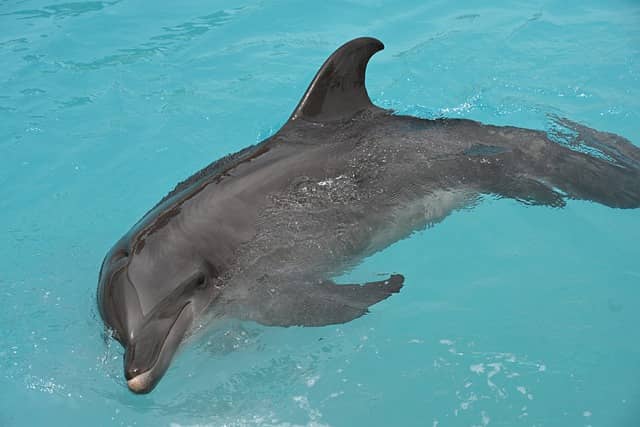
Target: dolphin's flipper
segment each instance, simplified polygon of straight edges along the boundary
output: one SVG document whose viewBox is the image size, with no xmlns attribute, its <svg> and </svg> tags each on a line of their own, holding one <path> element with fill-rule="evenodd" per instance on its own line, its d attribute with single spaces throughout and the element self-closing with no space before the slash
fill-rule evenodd
<svg viewBox="0 0 640 427">
<path fill-rule="evenodd" d="M 374 38 L 362 37 L 353 40 L 345 44 L 338 49 L 327 59 L 314 78 L 289 120 L 303 119 L 311 121 L 321 122 L 348 119 L 358 112 L 370 108 L 378 108 L 373 105 L 367 93 L 365 85 L 365 73 L 367 64 L 372 55 L 384 48 L 383 43 Z"/>
<path fill-rule="evenodd" d="M 331 281 L 325 281 L 318 284 L 294 284 L 271 289 L 267 286 L 261 286 L 260 296 L 252 306 L 243 310 L 243 315 L 239 317 L 269 326 L 320 326 L 344 323 L 357 318 L 367 313 L 370 306 L 388 298 L 391 294 L 399 292 L 405 279 L 402 275 L 391 275 L 387 280 L 371 282 L 361 285 L 355 284 L 339 285 Z"/>
</svg>

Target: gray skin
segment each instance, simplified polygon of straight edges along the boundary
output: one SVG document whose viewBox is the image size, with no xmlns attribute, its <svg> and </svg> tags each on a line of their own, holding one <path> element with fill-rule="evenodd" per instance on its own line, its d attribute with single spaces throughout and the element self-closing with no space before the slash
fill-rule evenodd
<svg viewBox="0 0 640 427">
<path fill-rule="evenodd" d="M 365 89 L 365 71 L 369 58 L 384 46 L 373 38 L 358 38 L 340 47 L 322 66 L 288 122 L 275 135 L 258 144 L 217 161 L 181 183 L 144 216 L 107 254 L 99 276 L 98 302 L 102 319 L 125 349 L 124 366 L 129 389 L 137 393 L 150 392 L 165 373 L 181 342 L 199 325 L 224 316 L 279 326 L 317 326 L 347 322 L 366 314 L 370 306 L 399 291 L 404 280 L 401 274 L 360 285 L 336 285 L 331 278 L 344 272 L 369 255 L 421 228 L 440 221 L 453 211 L 474 204 L 482 194 L 493 194 L 533 205 L 564 206 L 566 199 L 585 199 L 620 209 L 640 207 L 640 150 L 623 138 L 556 117 L 553 135 L 541 131 L 487 125 L 469 120 L 447 119 L 430 120 L 395 115 L 372 104 Z"/>
</svg>

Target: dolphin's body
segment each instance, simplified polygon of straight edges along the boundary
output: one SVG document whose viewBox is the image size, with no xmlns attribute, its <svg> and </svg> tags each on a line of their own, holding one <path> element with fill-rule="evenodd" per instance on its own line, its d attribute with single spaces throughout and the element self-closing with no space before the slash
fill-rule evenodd
<svg viewBox="0 0 640 427">
<path fill-rule="evenodd" d="M 102 318 L 125 349 L 125 375 L 132 392 L 149 392 L 165 372 L 180 343 L 198 323 L 223 316 L 256 321 L 262 324 L 316 326 L 346 322 L 367 313 L 368 307 L 399 291 L 404 278 L 400 275 L 362 285 L 338 285 L 330 280 L 366 256 L 474 202 L 480 194 L 494 194 L 532 204 L 562 207 L 567 199 L 586 199 L 621 209 L 640 207 L 640 150 L 623 138 L 557 118 L 557 125 L 569 131 L 552 141 L 545 132 L 518 128 L 491 126 L 468 120 L 446 119 L 429 120 L 394 115 L 371 104 L 365 88 L 365 69 L 370 56 L 384 47 L 377 39 L 360 38 L 343 45 L 323 65 L 289 120 L 273 137 L 213 163 L 180 184 L 151 210 L 107 253 L 100 274 L 98 302 Z"/>
</svg>

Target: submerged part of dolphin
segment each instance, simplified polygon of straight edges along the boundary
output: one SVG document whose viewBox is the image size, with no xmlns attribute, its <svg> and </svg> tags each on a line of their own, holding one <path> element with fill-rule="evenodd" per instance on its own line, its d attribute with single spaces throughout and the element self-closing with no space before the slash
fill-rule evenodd
<svg viewBox="0 0 640 427">
<path fill-rule="evenodd" d="M 197 326 L 223 315 L 278 326 L 319 326 L 350 321 L 367 313 L 369 307 L 399 291 L 404 280 L 401 274 L 364 284 L 337 285 L 331 279 L 357 264 L 361 259 L 475 201 L 481 193 L 516 199 L 526 204 L 562 207 L 567 199 L 585 199 L 620 209 L 640 207 L 640 150 L 624 138 L 585 127 L 565 119 L 556 119 L 556 134 L 552 139 L 544 132 L 513 127 L 498 127 L 460 119 L 429 120 L 397 115 L 372 105 L 365 87 L 365 71 L 369 58 L 384 46 L 374 38 L 358 38 L 339 48 L 322 66 L 287 123 L 276 134 L 262 142 L 213 163 L 181 183 L 144 216 L 107 254 L 100 272 L 98 302 L 102 319 L 125 348 L 124 367 L 129 388 L 136 393 L 148 393 L 165 373 L 180 343 Z"/>
</svg>

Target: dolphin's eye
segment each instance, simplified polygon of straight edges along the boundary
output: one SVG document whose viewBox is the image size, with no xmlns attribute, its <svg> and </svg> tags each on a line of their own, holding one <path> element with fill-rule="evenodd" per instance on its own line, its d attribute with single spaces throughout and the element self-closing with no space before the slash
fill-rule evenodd
<svg viewBox="0 0 640 427">
<path fill-rule="evenodd" d="M 196 279 L 195 284 L 198 289 L 202 289 L 206 287 L 206 278 L 204 274 L 200 274 Z"/>
<path fill-rule="evenodd" d="M 128 250 L 123 248 L 116 251 L 113 255 L 111 259 L 111 263 L 116 263 L 120 261 L 129 257 L 129 252 Z"/>
<path fill-rule="evenodd" d="M 218 278 L 220 274 L 219 273 L 218 269 L 213 265 L 212 264 L 207 262 L 204 266 L 204 269 L 209 277 L 216 278 Z"/>
</svg>

